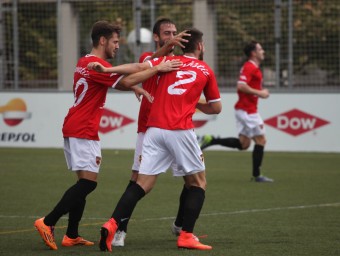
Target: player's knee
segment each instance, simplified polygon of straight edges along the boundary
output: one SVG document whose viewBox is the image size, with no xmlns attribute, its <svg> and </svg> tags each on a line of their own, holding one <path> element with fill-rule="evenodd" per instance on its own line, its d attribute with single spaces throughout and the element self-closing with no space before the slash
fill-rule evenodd
<svg viewBox="0 0 340 256">
<path fill-rule="evenodd" d="M 138 171 L 132 171 L 130 180 L 134 182 L 136 182 L 138 178 Z"/>
<path fill-rule="evenodd" d="M 260 145 L 265 146 L 267 141 L 266 142 L 266 138 L 263 136 L 259 137 L 257 137 L 255 141 L 256 144 Z"/>
<path fill-rule="evenodd" d="M 241 149 L 239 150 L 247 150 L 248 149 L 250 145 L 250 141 L 245 141 L 241 142 Z"/>
</svg>

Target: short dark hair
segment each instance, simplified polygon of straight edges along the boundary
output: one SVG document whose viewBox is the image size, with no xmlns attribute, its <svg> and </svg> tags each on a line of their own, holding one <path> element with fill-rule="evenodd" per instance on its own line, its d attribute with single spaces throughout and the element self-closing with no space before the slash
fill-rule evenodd
<svg viewBox="0 0 340 256">
<path fill-rule="evenodd" d="M 182 42 L 182 43 L 185 47 L 186 48 L 182 48 L 183 53 L 192 53 L 196 50 L 197 46 L 198 43 L 203 41 L 203 33 L 199 30 L 195 28 L 188 28 L 190 29 L 186 29 L 188 34 L 191 34 L 191 36 L 184 36 L 183 38 L 189 41 L 187 42 Z"/>
<path fill-rule="evenodd" d="M 159 18 L 158 18 L 154 25 L 153 30 L 153 34 L 158 34 L 156 35 L 160 36 L 160 28 L 162 24 L 171 24 L 175 25 L 173 21 L 170 19 L 166 17 L 161 17 Z"/>
<path fill-rule="evenodd" d="M 113 33 L 119 34 L 117 35 L 120 36 L 120 32 L 121 30 L 120 26 L 114 24 L 104 20 L 100 21 L 98 21 L 93 24 L 91 35 L 92 43 L 94 47 L 98 46 L 100 38 L 100 37 L 104 36 L 107 39 L 111 38 Z"/>
<path fill-rule="evenodd" d="M 249 42 L 245 45 L 245 46 L 243 50 L 245 54 L 248 58 L 251 56 L 251 51 L 252 53 L 255 49 L 256 51 L 256 46 L 258 43 L 257 41 L 253 40 Z"/>
</svg>

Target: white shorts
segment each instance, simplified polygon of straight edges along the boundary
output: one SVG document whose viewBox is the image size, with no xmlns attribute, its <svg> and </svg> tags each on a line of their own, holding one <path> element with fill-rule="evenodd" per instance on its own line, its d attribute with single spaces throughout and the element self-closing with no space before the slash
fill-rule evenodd
<svg viewBox="0 0 340 256">
<path fill-rule="evenodd" d="M 237 109 L 239 110 L 235 110 L 236 125 L 237 129 L 239 135 L 243 135 L 249 138 L 252 138 L 256 136 L 263 135 L 265 134 L 265 130 L 264 123 L 259 113 L 249 114 L 245 111 L 241 110 Z"/>
<path fill-rule="evenodd" d="M 139 171 L 141 158 L 142 150 L 143 146 L 143 142 L 145 134 L 146 133 L 140 132 L 139 132 L 137 136 L 137 138 L 135 150 L 134 155 L 134 161 L 132 166 L 132 170 L 135 171 Z"/>
<path fill-rule="evenodd" d="M 138 172 L 140 168 L 141 159 L 143 146 L 144 136 L 145 138 L 145 133 L 141 132 L 139 132 L 137 136 L 136 146 L 135 148 L 134 157 L 134 161 L 132 166 L 132 170 Z M 175 163 L 174 162 L 171 166 L 171 168 L 174 172 L 177 168 Z"/>
<path fill-rule="evenodd" d="M 176 163 L 176 168 L 173 168 L 173 176 L 185 176 L 200 172 L 205 170 L 205 166 L 202 152 L 199 146 L 195 132 L 192 129 L 188 130 L 168 130 L 152 127 L 147 130 L 144 139 L 141 163 L 139 173 L 147 175 L 157 175 L 166 172 L 169 167 Z"/>
<path fill-rule="evenodd" d="M 89 171 L 97 173 L 99 172 L 100 165 L 102 157 L 101 156 L 101 151 L 100 142 L 98 141 L 84 139 L 74 138 L 64 138 L 64 152 L 68 168 L 73 171 L 77 171 L 82 170 Z"/>
</svg>

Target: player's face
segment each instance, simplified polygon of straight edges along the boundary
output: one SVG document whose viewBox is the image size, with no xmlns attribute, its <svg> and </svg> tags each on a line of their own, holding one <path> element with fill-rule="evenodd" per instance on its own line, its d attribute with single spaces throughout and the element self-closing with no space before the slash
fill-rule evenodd
<svg viewBox="0 0 340 256">
<path fill-rule="evenodd" d="M 160 25 L 160 32 L 159 36 L 156 36 L 155 40 L 158 48 L 162 47 L 166 42 L 174 38 L 177 34 L 177 30 L 175 24 L 165 23 Z"/>
<path fill-rule="evenodd" d="M 257 44 L 256 47 L 255 51 L 253 52 L 255 52 L 255 56 L 259 61 L 263 61 L 264 59 L 265 52 L 260 44 Z"/>
<path fill-rule="evenodd" d="M 117 33 L 113 33 L 112 37 L 110 39 L 106 40 L 105 49 L 105 53 L 108 59 L 109 58 L 114 58 L 119 48 L 119 37 Z"/>
</svg>

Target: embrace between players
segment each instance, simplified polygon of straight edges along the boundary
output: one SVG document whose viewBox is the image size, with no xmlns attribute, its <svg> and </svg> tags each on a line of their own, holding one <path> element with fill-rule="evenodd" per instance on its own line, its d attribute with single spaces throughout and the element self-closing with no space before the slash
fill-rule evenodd
<svg viewBox="0 0 340 256">
<path fill-rule="evenodd" d="M 141 57 L 141 62 L 112 67 L 106 60 L 115 56 L 118 49 L 120 28 L 106 21 L 99 21 L 94 24 L 91 35 L 93 44 L 91 53 L 79 59 L 75 72 L 73 89 L 75 101 L 65 118 L 63 126 L 64 152 L 68 168 L 76 173 L 78 181 L 67 190 L 51 212 L 44 217 L 36 220 L 34 224 L 45 243 L 50 249 L 57 250 L 54 234 L 54 227 L 63 214 L 69 214 L 68 228 L 61 243 L 64 246 L 85 245 L 89 246 L 94 244 L 79 235 L 78 228 L 86 203 L 86 197 L 96 188 L 101 159 L 101 152 L 98 133 L 99 124 L 108 89 L 133 90 L 138 98 L 143 94 L 139 115 L 137 140 L 131 180 L 116 206 L 110 219 L 101 227 L 99 247 L 101 251 L 112 251 L 112 245 L 124 246 L 127 224 L 138 201 L 152 190 L 159 174 L 164 173 L 171 167 L 174 176 L 182 176 L 184 180 L 177 217 L 171 228 L 177 239 L 177 247 L 202 250 L 212 250 L 211 246 L 202 244 L 193 233 L 195 224 L 204 203 L 206 183 L 203 155 L 197 140 L 192 119 L 196 108 L 207 114 L 218 114 L 222 109 L 218 87 L 214 73 L 206 63 L 202 61 L 204 52 L 203 33 L 194 28 L 188 29 L 177 35 L 176 27 L 170 19 L 161 19 L 156 22 L 153 33 L 157 51 L 153 53 L 144 53 Z M 174 46 L 181 46 L 184 56 L 173 56 Z M 198 102 L 203 92 L 207 103 Z M 137 85 L 144 81 L 142 88 Z"/>
</svg>

